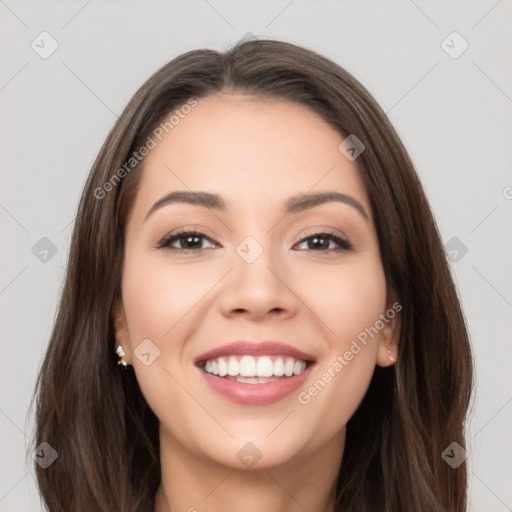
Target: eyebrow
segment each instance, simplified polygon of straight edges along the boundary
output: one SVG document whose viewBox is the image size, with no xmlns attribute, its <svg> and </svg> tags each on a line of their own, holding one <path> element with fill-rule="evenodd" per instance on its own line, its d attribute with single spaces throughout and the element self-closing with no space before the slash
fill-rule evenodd
<svg viewBox="0 0 512 512">
<path fill-rule="evenodd" d="M 368 214 L 360 202 L 351 196 L 341 193 L 332 191 L 312 194 L 301 194 L 289 197 L 285 203 L 285 214 L 297 213 L 329 202 L 340 202 L 352 206 L 368 221 Z M 207 192 L 199 191 L 173 191 L 156 201 L 146 215 L 145 220 L 154 212 L 159 209 L 170 204 L 177 203 L 183 203 L 202 206 L 212 210 L 223 211 L 227 211 L 227 204 L 219 195 Z"/>
</svg>

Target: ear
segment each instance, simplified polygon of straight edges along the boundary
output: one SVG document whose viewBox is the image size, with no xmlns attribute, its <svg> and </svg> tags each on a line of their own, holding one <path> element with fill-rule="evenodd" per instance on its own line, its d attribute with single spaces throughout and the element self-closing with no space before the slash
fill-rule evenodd
<svg viewBox="0 0 512 512">
<path fill-rule="evenodd" d="M 130 338 L 127 326 L 124 310 L 121 299 L 116 299 L 112 309 L 112 319 L 114 327 L 115 337 L 115 341 L 114 352 L 120 344 L 121 345 L 126 354 L 125 359 L 129 365 L 131 363 Z"/>
<path fill-rule="evenodd" d="M 376 364 L 382 367 L 387 367 L 396 363 L 398 354 L 398 349 L 401 326 L 401 317 L 400 312 L 402 308 L 401 304 L 397 300 L 392 303 L 388 302 L 388 306 L 385 312 L 381 317 L 384 326 L 380 331 L 378 339 L 378 347 Z"/>
</svg>

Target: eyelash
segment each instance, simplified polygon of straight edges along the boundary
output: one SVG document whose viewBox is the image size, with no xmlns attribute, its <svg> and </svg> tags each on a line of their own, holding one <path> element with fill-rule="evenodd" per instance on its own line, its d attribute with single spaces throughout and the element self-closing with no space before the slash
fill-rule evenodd
<svg viewBox="0 0 512 512">
<path fill-rule="evenodd" d="M 218 243 L 204 233 L 197 231 L 191 231 L 183 230 L 165 238 L 158 244 L 157 248 L 161 249 L 165 249 L 187 253 L 200 253 L 206 249 L 187 249 L 170 247 L 173 242 L 192 236 L 203 238 L 214 244 Z M 340 247 L 333 250 L 337 252 L 342 251 L 350 251 L 353 247 L 349 241 L 336 236 L 333 232 L 319 232 L 308 235 L 297 243 L 301 243 L 314 238 L 323 238 L 334 241 Z M 313 252 L 324 252 L 322 253 L 332 252 L 332 250 L 320 250 L 306 249 Z"/>
</svg>

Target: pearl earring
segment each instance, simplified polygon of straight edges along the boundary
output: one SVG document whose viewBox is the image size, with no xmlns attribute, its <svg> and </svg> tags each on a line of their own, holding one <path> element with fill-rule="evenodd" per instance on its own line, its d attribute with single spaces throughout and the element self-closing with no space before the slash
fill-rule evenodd
<svg viewBox="0 0 512 512">
<path fill-rule="evenodd" d="M 124 360 L 124 356 L 126 355 L 121 345 L 120 344 L 117 348 L 116 352 L 119 358 L 120 358 L 117 364 L 122 366 L 126 369 L 128 365 L 126 361 Z"/>
</svg>

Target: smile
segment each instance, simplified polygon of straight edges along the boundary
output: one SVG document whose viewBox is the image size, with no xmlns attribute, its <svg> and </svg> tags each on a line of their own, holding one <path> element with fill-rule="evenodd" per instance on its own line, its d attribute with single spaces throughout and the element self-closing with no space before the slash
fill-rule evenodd
<svg viewBox="0 0 512 512">
<path fill-rule="evenodd" d="M 220 357 L 207 360 L 202 368 L 206 373 L 238 382 L 253 384 L 261 384 L 276 381 L 282 378 L 287 378 L 300 374 L 306 370 L 309 363 L 303 360 L 285 356 L 273 356 L 267 355 L 256 357 L 248 355 L 236 356 Z"/>
<path fill-rule="evenodd" d="M 316 361 L 314 357 L 290 345 L 274 341 L 265 341 L 258 343 L 241 340 L 211 350 L 198 356 L 194 361 L 195 365 L 211 391 L 221 398 L 226 399 L 237 404 L 248 405 L 265 405 L 275 403 L 284 399 L 305 383 Z"/>
</svg>

